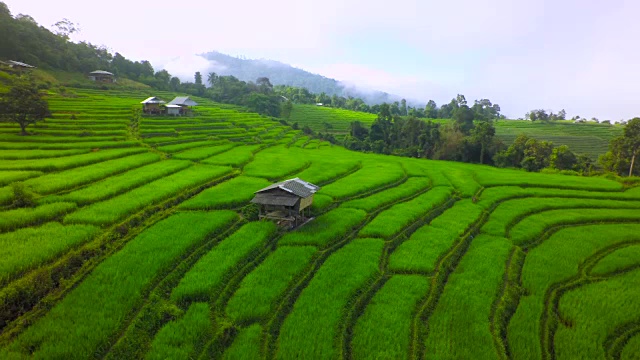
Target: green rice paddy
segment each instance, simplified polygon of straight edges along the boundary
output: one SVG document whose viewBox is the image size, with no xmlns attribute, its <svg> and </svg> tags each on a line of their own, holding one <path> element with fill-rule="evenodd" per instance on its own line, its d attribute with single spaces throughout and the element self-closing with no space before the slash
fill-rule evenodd
<svg viewBox="0 0 640 360">
<path fill-rule="evenodd" d="M 458 163 L 358 153 L 304 135 L 270 118 L 195 97 L 199 105 L 191 117 L 143 117 L 139 124 L 132 124 L 132 109 L 150 95 L 171 99 L 174 93 L 74 89 L 78 97 L 48 96 L 53 116 L 32 128 L 31 136 L 18 136 L 19 127 L 7 123 L 0 127 L 0 358 L 229 359 L 639 359 L 640 350 L 640 191 L 608 178 L 531 173 Z M 293 231 L 269 221 L 244 218 L 254 193 L 274 182 L 296 177 L 321 185 L 310 210 L 311 220 Z M 506 139 L 521 132 L 538 138 L 586 144 L 581 151 L 596 154 L 620 128 L 586 124 L 541 125 L 514 121 L 497 122 L 497 135 Z M 370 124 L 376 116 L 313 106 L 295 106 L 291 121 L 343 134 L 350 120 Z"/>
</svg>

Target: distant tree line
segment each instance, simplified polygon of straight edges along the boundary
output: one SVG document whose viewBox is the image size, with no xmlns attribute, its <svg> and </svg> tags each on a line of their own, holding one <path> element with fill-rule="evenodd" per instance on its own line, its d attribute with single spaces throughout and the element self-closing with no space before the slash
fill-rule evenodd
<svg viewBox="0 0 640 360">
<path fill-rule="evenodd" d="M 352 150 L 431 159 L 490 164 L 498 167 L 521 168 L 530 171 L 539 171 L 547 169 L 575 172 L 581 174 L 591 174 L 595 164 L 589 157 L 576 154 L 565 145 L 555 147 L 551 142 L 538 140 L 522 135 L 518 136 L 512 145 L 506 146 L 495 135 L 494 120 L 500 117 L 499 108 L 495 108 L 489 101 L 476 100 L 470 108 L 464 96 L 458 95 L 454 102 L 447 104 L 446 109 L 452 109 L 451 117 L 453 121 L 447 122 L 424 121 L 413 116 L 404 117 L 391 114 L 389 103 L 380 105 L 381 110 L 370 129 L 357 121 L 351 123 L 349 133 L 341 144 Z M 332 139 L 326 134 L 316 134 L 322 138 Z M 304 133 L 312 133 L 311 129 L 304 128 Z"/>
</svg>

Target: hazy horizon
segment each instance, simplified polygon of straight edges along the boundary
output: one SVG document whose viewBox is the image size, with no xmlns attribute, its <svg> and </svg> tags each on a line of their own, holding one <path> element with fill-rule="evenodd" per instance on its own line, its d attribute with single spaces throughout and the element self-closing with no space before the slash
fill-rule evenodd
<svg viewBox="0 0 640 360">
<path fill-rule="evenodd" d="M 99 8 L 83 2 L 66 0 L 56 2 L 5 0 L 13 15 L 28 14 L 46 28 L 64 17 L 79 24 L 82 31 L 71 38 L 75 41 L 88 41 L 96 45 L 103 45 L 133 60 L 149 60 L 158 69 L 165 68 L 176 75 L 192 73 L 207 64 L 194 55 L 216 50 L 234 56 L 275 60 L 340 81 L 425 102 L 431 99 L 442 105 L 461 92 L 471 103 L 474 99 L 487 98 L 500 105 L 504 113 L 512 118 L 522 117 L 529 110 L 537 108 L 550 109 L 556 112 L 564 108 L 570 116 L 617 120 L 638 116 L 640 69 L 637 58 L 638 51 L 630 41 L 640 36 L 640 26 L 633 17 L 640 12 L 640 3 L 627 0 L 620 0 L 604 3 L 592 1 L 529 1 L 515 3 L 505 0 L 431 2 L 425 1 L 396 1 L 391 7 L 380 1 L 347 1 L 330 0 L 320 5 L 297 1 L 211 3 L 197 0 L 177 10 L 174 3 L 160 1 L 139 3 L 117 0 Z"/>
</svg>

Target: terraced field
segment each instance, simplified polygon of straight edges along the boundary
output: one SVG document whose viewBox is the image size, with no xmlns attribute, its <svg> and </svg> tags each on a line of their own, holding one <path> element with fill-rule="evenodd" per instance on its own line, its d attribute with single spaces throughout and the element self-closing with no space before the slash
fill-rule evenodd
<svg viewBox="0 0 640 360">
<path fill-rule="evenodd" d="M 640 188 L 627 189 L 611 179 L 529 173 L 481 166 L 357 153 L 304 137 L 274 120 L 203 100 L 192 117 L 138 119 L 132 110 L 149 94 L 77 90 L 77 97 L 49 99 L 55 116 L 32 129 L 38 135 L 19 137 L 14 126 L 1 127 L 0 142 L 0 290 L 0 358 L 133 358 L 316 359 L 334 358 L 437 359 L 637 359 L 640 352 Z M 268 222 L 246 221 L 240 211 L 257 190 L 275 181 L 297 176 L 323 187 L 314 197 L 313 221 L 289 233 Z M 34 196 L 35 207 L 14 208 L 14 188 L 18 182 Z"/>
<path fill-rule="evenodd" d="M 576 153 L 586 155 L 597 161 L 598 156 L 607 152 L 611 139 L 622 134 L 622 127 L 617 125 L 585 123 L 574 123 L 570 121 L 560 121 L 548 123 L 533 123 L 529 121 L 502 120 L 495 122 L 496 134 L 506 145 L 510 145 L 518 135 L 522 134 L 535 139 L 550 141 L 557 145 L 567 145 Z M 297 122 L 301 128 L 306 125 L 317 132 L 330 133 L 340 139 L 349 132 L 349 124 L 353 121 L 360 121 L 364 126 L 369 127 L 377 117 L 373 114 L 311 105 L 295 105 L 291 114 L 291 122 Z M 446 123 L 450 121 L 445 119 L 436 119 L 435 122 Z"/>
</svg>

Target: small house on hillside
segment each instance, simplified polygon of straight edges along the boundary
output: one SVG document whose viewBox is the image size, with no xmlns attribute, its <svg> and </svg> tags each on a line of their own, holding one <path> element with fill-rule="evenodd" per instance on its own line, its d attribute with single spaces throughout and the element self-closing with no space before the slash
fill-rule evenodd
<svg viewBox="0 0 640 360">
<path fill-rule="evenodd" d="M 190 112 L 190 108 L 198 105 L 195 101 L 191 100 L 188 96 L 185 96 L 181 97 L 177 97 L 168 103 L 168 105 L 176 105 L 180 107 L 180 114 L 186 114 Z"/>
<path fill-rule="evenodd" d="M 6 60 L 8 61 L 4 61 L 0 62 L 3 65 L 13 70 L 20 72 L 27 70 L 31 70 L 36 68 L 37 67 L 28 64 L 17 61 L 11 60 Z"/>
<path fill-rule="evenodd" d="M 150 97 L 140 102 L 143 106 L 143 113 L 148 114 L 160 114 L 164 111 L 162 110 L 161 105 L 167 103 L 157 97 Z"/>
<path fill-rule="evenodd" d="M 181 107 L 178 105 L 167 104 L 163 107 L 167 110 L 165 111 L 167 115 L 178 116 L 180 115 Z"/>
<path fill-rule="evenodd" d="M 273 184 L 256 192 L 254 198 L 250 201 L 260 206 L 259 219 L 269 219 L 278 221 L 279 224 L 294 226 L 304 223 L 305 219 L 305 209 L 309 209 L 313 202 L 313 196 L 321 187 L 302 180 L 298 178 L 294 178 L 281 182 Z"/>
<path fill-rule="evenodd" d="M 101 70 L 97 70 L 90 73 L 89 74 L 89 79 L 94 81 L 97 82 L 108 83 L 112 83 L 116 82 L 115 76 L 113 73 L 106 71 Z"/>
</svg>

